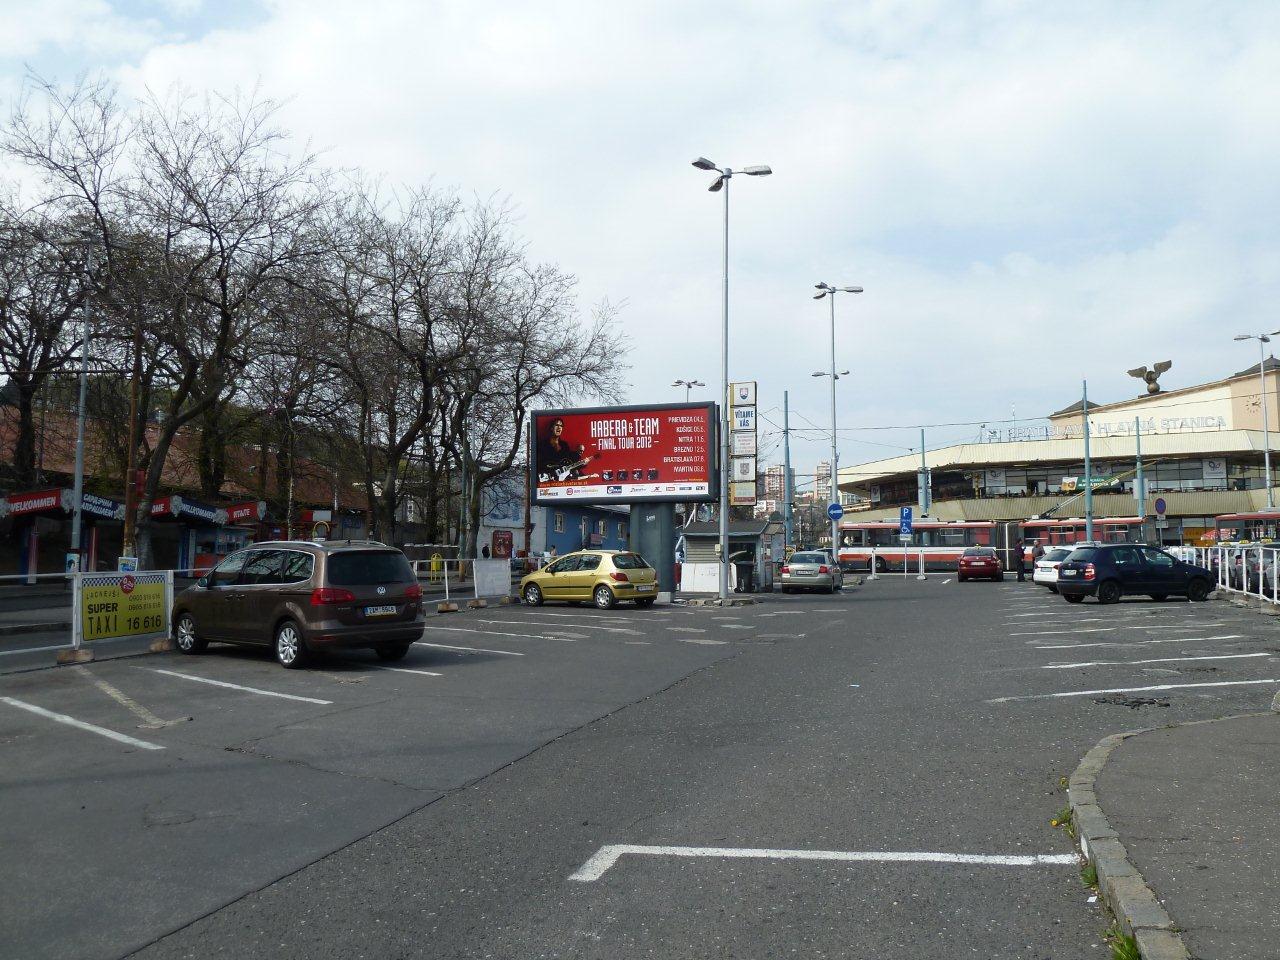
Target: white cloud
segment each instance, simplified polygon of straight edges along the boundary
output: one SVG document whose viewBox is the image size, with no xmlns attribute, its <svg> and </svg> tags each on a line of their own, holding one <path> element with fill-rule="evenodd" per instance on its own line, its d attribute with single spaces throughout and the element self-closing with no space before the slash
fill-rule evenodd
<svg viewBox="0 0 1280 960">
<path fill-rule="evenodd" d="M 764 406 L 779 405 L 787 388 L 794 408 L 825 424 L 824 384 L 808 374 L 827 363 L 827 307 L 808 298 L 817 279 L 864 284 L 867 293 L 838 303 L 840 364 L 855 370 L 839 387 L 842 424 L 946 422 L 1043 413 L 1068 403 L 1088 375 L 1092 395 L 1108 400 L 1133 393 L 1126 368 L 1172 358 L 1171 387 L 1230 373 L 1251 361 L 1229 338 L 1237 329 L 1274 329 L 1280 282 L 1276 156 L 1280 149 L 1280 7 L 1263 2 L 1226 5 L 988 2 L 504 4 L 274 0 L 258 23 L 180 43 L 153 42 L 140 57 L 119 48 L 119 74 L 129 88 L 253 86 L 287 102 L 285 121 L 335 163 L 515 198 L 534 251 L 580 275 L 584 299 L 625 300 L 634 343 L 632 400 L 674 398 L 673 378 L 719 379 L 720 200 L 687 162 L 701 153 L 727 164 L 771 163 L 776 176 L 732 186 L 732 374 L 760 379 Z M 844 462 L 880 455 L 874 447 L 849 445 Z M 914 444 L 911 432 L 867 438 Z M 805 457 L 822 457 L 822 443 L 804 443 Z"/>
<path fill-rule="evenodd" d="M 128 17 L 116 13 L 107 0 L 3 0 L 0 5 L 3 27 L 0 31 L 0 58 L 34 58 L 52 48 L 60 52 L 88 53 L 113 60 L 124 55 L 141 54 L 159 39 L 158 27 L 153 19 Z"/>
</svg>

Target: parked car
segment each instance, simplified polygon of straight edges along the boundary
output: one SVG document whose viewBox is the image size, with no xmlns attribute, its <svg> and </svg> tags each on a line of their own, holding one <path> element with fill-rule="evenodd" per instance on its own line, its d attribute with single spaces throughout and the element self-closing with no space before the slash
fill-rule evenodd
<svg viewBox="0 0 1280 960">
<path fill-rule="evenodd" d="M 1058 567 L 1057 591 L 1070 603 L 1079 603 L 1087 596 L 1096 596 L 1100 603 L 1116 603 L 1124 595 L 1147 595 L 1159 601 L 1171 595 L 1185 596 L 1194 601 L 1206 600 L 1214 587 L 1213 574 L 1208 569 L 1178 559 L 1163 550 L 1138 544 L 1102 544 L 1077 547 Z"/>
<path fill-rule="evenodd" d="M 312 651 L 371 647 L 384 660 L 400 660 L 423 634 L 422 590 L 403 552 L 374 541 L 286 541 L 261 543 L 232 554 L 175 598 L 173 611 L 174 637 L 178 650 L 190 655 L 203 652 L 211 641 L 270 647 L 279 663 L 286 668 L 300 668 Z"/>
<path fill-rule="evenodd" d="M 957 572 L 957 579 L 961 582 L 976 578 L 989 579 L 995 581 L 1003 581 L 1003 566 L 995 549 L 990 547 L 969 547 L 964 550 L 958 561 Z"/>
<path fill-rule="evenodd" d="M 834 593 L 843 587 L 843 570 L 833 561 L 830 553 L 825 551 L 795 552 L 788 561 L 782 565 L 780 571 L 782 593 L 791 593 L 801 590 L 816 590 L 828 593 Z"/>
<path fill-rule="evenodd" d="M 1277 563 L 1277 557 L 1280 553 L 1280 544 L 1271 543 L 1238 546 L 1233 552 L 1231 568 L 1232 585 L 1249 593 L 1274 595 Z"/>
<path fill-rule="evenodd" d="M 520 594 L 526 605 L 537 606 L 547 601 L 592 602 L 597 608 L 610 609 L 620 601 L 634 601 L 638 607 L 651 607 L 657 598 L 657 573 L 638 553 L 610 550 L 583 550 L 558 558 L 541 569 L 525 576 L 520 583 Z"/>
<path fill-rule="evenodd" d="M 1032 576 L 1033 582 L 1045 586 L 1053 593 L 1057 593 L 1058 568 L 1061 562 L 1072 552 L 1072 548 L 1056 547 L 1048 550 L 1036 561 Z"/>
</svg>

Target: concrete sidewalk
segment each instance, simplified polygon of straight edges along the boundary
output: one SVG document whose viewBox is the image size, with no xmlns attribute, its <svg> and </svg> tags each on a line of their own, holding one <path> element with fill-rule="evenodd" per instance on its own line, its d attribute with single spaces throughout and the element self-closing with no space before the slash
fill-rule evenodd
<svg viewBox="0 0 1280 960">
<path fill-rule="evenodd" d="M 1273 712 L 1149 730 L 1106 739 L 1087 757 L 1071 783 L 1072 803 L 1084 844 L 1098 871 L 1101 890 L 1123 926 L 1133 930 L 1145 958 L 1163 960 L 1189 956 L 1201 960 L 1274 960 L 1280 956 L 1280 819 L 1276 817 L 1280 775 L 1280 714 Z"/>
</svg>

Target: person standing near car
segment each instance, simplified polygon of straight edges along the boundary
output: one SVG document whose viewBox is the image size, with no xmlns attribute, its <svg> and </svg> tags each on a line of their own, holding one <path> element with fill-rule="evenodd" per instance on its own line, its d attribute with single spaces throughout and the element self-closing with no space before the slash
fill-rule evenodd
<svg viewBox="0 0 1280 960">
<path fill-rule="evenodd" d="M 1024 564 L 1024 543 L 1023 539 L 1019 538 L 1014 540 L 1011 546 L 1011 561 L 1015 565 L 1017 579 L 1020 583 L 1025 581 Z"/>
</svg>

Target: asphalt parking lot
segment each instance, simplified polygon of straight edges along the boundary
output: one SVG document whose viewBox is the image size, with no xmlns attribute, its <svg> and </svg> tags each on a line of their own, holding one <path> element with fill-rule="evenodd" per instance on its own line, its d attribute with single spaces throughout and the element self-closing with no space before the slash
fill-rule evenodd
<svg viewBox="0 0 1280 960">
<path fill-rule="evenodd" d="M 494 607 L 430 619 L 423 642 L 393 667 L 361 653 L 286 672 L 262 652 L 215 646 L 205 656 L 151 655 L 0 676 L 0 846 L 6 955 L 25 957 L 538 957 L 1013 956 L 1104 956 L 1102 916 L 1079 881 L 1071 842 L 1047 822 L 1065 804 L 1059 782 L 1102 735 L 1139 726 L 1264 709 L 1280 684 L 1280 632 L 1274 620 L 1221 603 L 1129 601 L 1113 607 L 1071 606 L 1033 585 L 965 583 L 934 575 L 925 582 L 889 577 L 836 596 L 769 596 L 753 607 L 620 609 Z"/>
</svg>

